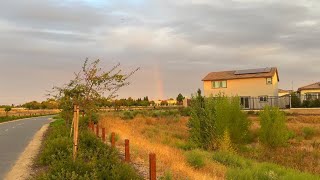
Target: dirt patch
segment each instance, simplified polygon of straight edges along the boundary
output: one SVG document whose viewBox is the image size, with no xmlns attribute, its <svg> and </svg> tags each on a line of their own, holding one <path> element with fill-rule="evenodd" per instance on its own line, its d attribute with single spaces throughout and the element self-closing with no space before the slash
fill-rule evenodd
<svg viewBox="0 0 320 180">
<path fill-rule="evenodd" d="M 30 172 L 32 172 L 32 167 L 33 161 L 37 154 L 41 146 L 42 138 L 43 140 L 43 135 L 46 131 L 48 128 L 49 124 L 46 124 L 36 133 L 31 141 L 28 145 L 25 150 L 19 158 L 16 163 L 8 174 L 6 175 L 5 180 L 15 180 L 17 179 L 22 180 L 27 179 L 31 176 Z"/>
</svg>

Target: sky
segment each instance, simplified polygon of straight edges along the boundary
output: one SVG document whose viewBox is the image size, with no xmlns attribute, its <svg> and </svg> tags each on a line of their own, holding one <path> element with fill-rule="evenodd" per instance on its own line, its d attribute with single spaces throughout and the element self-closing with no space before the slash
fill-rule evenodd
<svg viewBox="0 0 320 180">
<path fill-rule="evenodd" d="M 79 71 L 86 57 L 92 60 L 100 59 L 104 68 L 109 69 L 120 61 L 123 70 L 127 72 L 136 68 L 142 68 L 130 78 L 131 85 L 120 90 L 119 97 L 131 97 L 135 98 L 147 96 L 151 99 L 175 98 L 180 92 L 187 97 L 203 86 L 201 80 L 208 72 L 217 71 L 269 67 L 278 67 L 280 76 L 280 88 L 286 89 L 297 88 L 320 80 L 320 0 L 292 0 L 288 1 L 268 0 L 135 0 L 1 0 L 0 12 L 0 104 L 19 104 L 27 101 L 36 100 L 40 101 L 46 99 L 45 93 L 54 86 L 61 86 L 73 78 L 73 73 Z"/>
</svg>

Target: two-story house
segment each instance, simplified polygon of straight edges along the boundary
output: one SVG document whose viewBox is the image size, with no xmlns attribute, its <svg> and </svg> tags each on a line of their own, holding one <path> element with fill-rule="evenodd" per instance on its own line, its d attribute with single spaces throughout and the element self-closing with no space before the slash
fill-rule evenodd
<svg viewBox="0 0 320 180">
<path fill-rule="evenodd" d="M 276 67 L 270 68 L 253 69 L 243 70 L 236 70 L 230 71 L 212 72 L 210 73 L 202 79 L 204 88 L 204 95 L 207 96 L 216 95 L 219 93 L 223 93 L 228 96 L 239 96 L 241 99 L 241 103 L 244 109 L 260 109 L 266 105 L 274 105 L 278 103 L 278 86 L 279 78 L 278 71 Z"/>
</svg>

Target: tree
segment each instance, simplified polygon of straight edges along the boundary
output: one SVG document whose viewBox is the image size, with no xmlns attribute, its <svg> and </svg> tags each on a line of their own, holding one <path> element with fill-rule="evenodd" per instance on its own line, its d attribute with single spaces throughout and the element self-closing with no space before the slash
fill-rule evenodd
<svg viewBox="0 0 320 180">
<path fill-rule="evenodd" d="M 100 59 L 96 60 L 90 63 L 88 57 L 84 63 L 80 72 L 76 73 L 74 78 L 67 84 L 61 87 L 54 87 L 50 95 L 57 99 L 61 103 L 62 112 L 66 119 L 66 123 L 69 124 L 72 116 L 73 109 L 73 105 L 79 105 L 82 111 L 84 111 L 89 117 L 98 111 L 98 101 L 104 97 L 106 102 L 116 97 L 119 89 L 130 84 L 127 79 L 132 76 L 135 72 L 139 70 L 138 68 L 128 73 L 123 73 L 120 67 L 120 63 L 114 66 L 109 70 L 106 71 L 99 67 Z"/>
<path fill-rule="evenodd" d="M 180 93 L 179 93 L 176 99 L 179 105 L 180 105 L 184 102 L 182 101 L 186 98 Z"/>
<path fill-rule="evenodd" d="M 6 106 L 4 110 L 5 110 L 6 114 L 6 118 L 8 115 L 9 111 L 13 110 L 12 109 L 11 106 Z"/>
<path fill-rule="evenodd" d="M 295 108 L 301 107 L 301 100 L 295 92 L 292 92 L 291 95 L 291 105 L 294 109 Z"/>
</svg>

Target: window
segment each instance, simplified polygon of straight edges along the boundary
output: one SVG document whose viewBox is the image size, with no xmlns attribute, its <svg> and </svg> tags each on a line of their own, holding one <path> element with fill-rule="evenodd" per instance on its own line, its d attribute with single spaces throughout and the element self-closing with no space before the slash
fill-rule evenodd
<svg viewBox="0 0 320 180">
<path fill-rule="evenodd" d="M 260 96 L 259 98 L 260 102 L 268 102 L 268 96 Z"/>
<path fill-rule="evenodd" d="M 272 84 L 272 78 L 270 77 L 271 78 L 266 78 L 266 83 L 267 85 Z"/>
<path fill-rule="evenodd" d="M 227 81 L 212 81 L 212 88 L 227 88 Z"/>
</svg>

